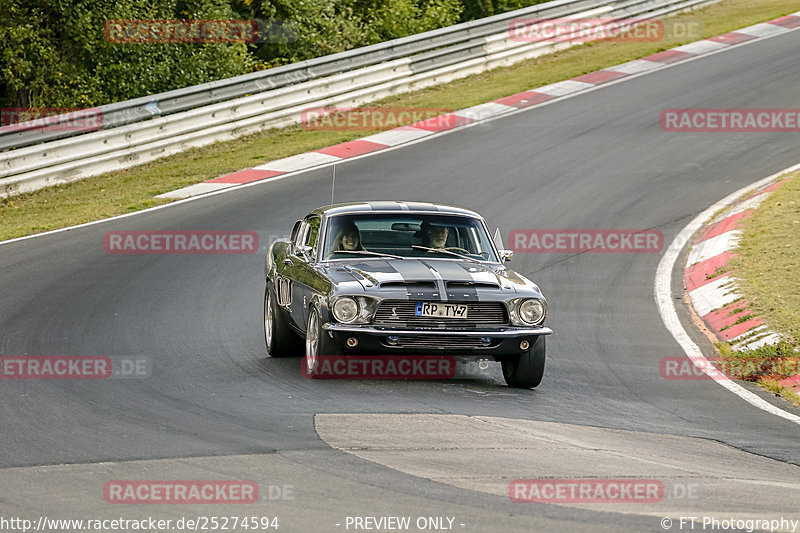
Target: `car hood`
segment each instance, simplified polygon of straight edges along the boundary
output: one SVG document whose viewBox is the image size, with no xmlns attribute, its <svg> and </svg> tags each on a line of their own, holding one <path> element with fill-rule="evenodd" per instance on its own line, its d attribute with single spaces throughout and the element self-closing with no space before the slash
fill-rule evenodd
<svg viewBox="0 0 800 533">
<path fill-rule="evenodd" d="M 336 284 L 351 285 L 347 282 L 357 281 L 366 292 L 374 293 L 383 297 L 393 297 L 390 293 L 395 291 L 415 297 L 438 299 L 443 290 L 447 295 L 447 299 L 470 299 L 478 294 L 488 296 L 508 296 L 519 293 L 532 296 L 541 297 L 539 289 L 533 282 L 499 264 L 477 263 L 469 261 L 434 259 L 361 259 L 343 262 L 328 263 L 329 275 Z"/>
</svg>

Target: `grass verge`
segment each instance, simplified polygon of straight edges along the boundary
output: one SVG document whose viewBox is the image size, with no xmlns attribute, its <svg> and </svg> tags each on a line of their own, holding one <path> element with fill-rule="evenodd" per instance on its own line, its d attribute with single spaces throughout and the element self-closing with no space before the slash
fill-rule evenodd
<svg viewBox="0 0 800 533">
<path fill-rule="evenodd" d="M 800 277 L 800 171 L 769 196 L 743 224 L 737 255 L 729 264 L 731 270 L 736 271 L 741 295 L 750 302 L 750 310 L 761 317 L 770 328 L 785 335 L 794 346 L 800 346 L 800 292 L 798 284 Z"/>
<path fill-rule="evenodd" d="M 795 389 L 781 385 L 780 380 L 797 375 L 800 371 L 800 356 L 789 342 L 782 341 L 776 345 L 764 346 L 751 350 L 734 351 L 728 343 L 717 343 L 717 347 L 721 357 L 714 362 L 721 372 L 729 378 L 751 382 L 760 386 L 777 396 L 782 397 L 800 407 L 800 396 Z"/>
<path fill-rule="evenodd" d="M 796 405 L 800 406 L 800 394 L 797 394 L 794 389 L 782 386 L 777 381 L 769 380 L 763 380 L 760 384 L 767 390 L 771 392 L 777 396 L 782 397 L 790 401 Z"/>
<path fill-rule="evenodd" d="M 743 362 L 731 377 L 757 383 L 771 392 L 787 399 L 800 406 L 800 397 L 795 390 L 779 385 L 778 380 L 797 374 L 800 357 L 800 293 L 797 286 L 800 275 L 800 172 L 796 172 L 767 198 L 742 225 L 742 234 L 736 256 L 728 264 L 729 269 L 736 273 L 737 283 L 742 297 L 750 302 L 749 310 L 762 319 L 769 329 L 780 333 L 787 339 L 775 346 L 765 346 L 755 350 L 735 351 L 726 343 L 719 343 L 717 347 L 723 360 Z"/>
<path fill-rule="evenodd" d="M 154 197 L 160 194 L 265 162 L 365 136 L 378 131 L 314 131 L 292 126 L 195 149 L 140 166 L 0 200 L 0 241 L 136 211 L 170 202 Z M 646 56 L 694 40 L 670 38 L 657 42 L 595 42 L 438 86 L 397 96 L 373 103 L 369 107 L 401 107 L 424 108 L 439 107 L 460 109 Z M 703 37 L 710 37 L 797 11 L 796 0 L 765 0 L 755 3 L 750 0 L 725 0 L 712 6 L 670 19 L 702 22 Z"/>
</svg>

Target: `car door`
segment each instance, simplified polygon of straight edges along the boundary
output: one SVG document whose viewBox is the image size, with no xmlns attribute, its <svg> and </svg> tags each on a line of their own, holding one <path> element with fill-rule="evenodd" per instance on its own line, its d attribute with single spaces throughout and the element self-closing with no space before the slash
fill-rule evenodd
<svg viewBox="0 0 800 533">
<path fill-rule="evenodd" d="M 321 221 L 321 217 L 317 215 L 309 215 L 304 219 L 301 229 L 298 234 L 294 250 L 295 254 L 293 258 L 294 264 L 292 275 L 294 282 L 295 295 L 292 305 L 292 313 L 296 316 L 298 321 L 302 320 L 303 329 L 308 319 L 308 306 L 313 296 L 318 292 L 319 284 L 319 274 L 314 268 L 317 258 L 316 258 Z"/>
<path fill-rule="evenodd" d="M 302 332 L 305 326 L 302 308 L 302 298 L 298 299 L 296 292 L 296 277 L 303 260 L 297 255 L 297 245 L 301 243 L 305 228 L 303 221 L 297 221 L 293 227 L 290 244 L 279 251 L 274 258 L 276 273 L 275 282 L 276 297 L 278 304 L 289 312 L 290 322 Z"/>
<path fill-rule="evenodd" d="M 301 251 L 308 229 L 308 225 L 305 219 L 300 225 L 298 230 L 295 235 L 287 255 L 282 262 L 281 267 L 281 273 L 283 277 L 289 280 L 290 289 L 288 297 L 288 305 L 292 319 L 296 326 L 303 331 L 305 330 L 304 293 L 302 281 L 307 259 Z"/>
</svg>

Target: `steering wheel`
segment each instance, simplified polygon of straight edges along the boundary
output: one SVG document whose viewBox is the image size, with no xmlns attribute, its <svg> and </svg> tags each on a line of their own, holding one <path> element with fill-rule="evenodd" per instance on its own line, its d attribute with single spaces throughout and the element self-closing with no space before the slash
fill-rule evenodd
<svg viewBox="0 0 800 533">
<path fill-rule="evenodd" d="M 444 249 L 442 250 L 454 251 L 458 251 L 471 255 L 471 254 L 472 253 L 467 250 L 459 247 L 446 247 L 441 249 Z"/>
</svg>

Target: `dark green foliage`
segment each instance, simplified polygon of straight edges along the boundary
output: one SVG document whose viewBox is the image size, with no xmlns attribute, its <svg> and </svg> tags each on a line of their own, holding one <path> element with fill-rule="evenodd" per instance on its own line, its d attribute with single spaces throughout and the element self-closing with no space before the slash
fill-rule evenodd
<svg viewBox="0 0 800 533">
<path fill-rule="evenodd" d="M 537 2 L 528 0 L 110 0 L 0 0 L 0 107 L 90 107 L 185 87 L 402 37 L 525 6 Z M 116 19 L 257 19 L 270 29 L 263 41 L 254 43 L 129 43 L 109 42 L 104 36 L 105 22 Z"/>
<path fill-rule="evenodd" d="M 277 37 L 255 47 L 254 53 L 261 62 L 262 68 L 295 62 L 447 26 L 458 23 L 462 6 L 459 0 L 265 0 L 249 2 L 238 0 L 241 15 L 270 22 L 285 31 L 277 32 Z"/>
<path fill-rule="evenodd" d="M 183 43 L 113 43 L 105 40 L 103 32 L 106 21 L 110 19 L 226 19 L 236 17 L 226 0 L 163 0 L 156 3 L 148 0 L 0 0 L 0 105 L 24 107 L 88 107 L 197 84 L 240 74 L 248 69 L 253 62 L 244 43 L 203 44 Z"/>
<path fill-rule="evenodd" d="M 546 0 L 460 0 L 464 7 L 461 18 L 461 22 L 483 18 L 502 13 L 519 9 L 542 3 Z"/>
</svg>

